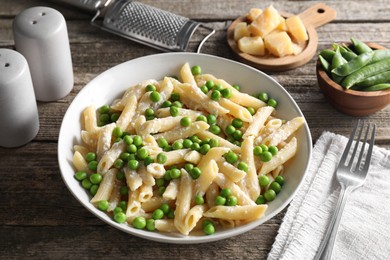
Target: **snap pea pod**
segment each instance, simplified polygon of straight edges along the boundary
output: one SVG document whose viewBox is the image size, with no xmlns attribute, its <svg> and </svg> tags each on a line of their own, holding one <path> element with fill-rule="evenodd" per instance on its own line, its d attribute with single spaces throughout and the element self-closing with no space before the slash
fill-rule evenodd
<svg viewBox="0 0 390 260">
<path fill-rule="evenodd" d="M 326 72 L 330 72 L 331 66 L 331 64 L 321 55 L 318 56 L 318 57 L 323 68 Z"/>
<path fill-rule="evenodd" d="M 357 83 L 367 78 L 380 73 L 386 71 L 390 70 L 390 59 L 385 59 L 372 64 L 366 66 L 352 73 L 346 77 L 342 80 L 341 84 L 344 88 L 348 89 L 355 85 Z"/>
<path fill-rule="evenodd" d="M 339 46 L 341 55 L 348 61 L 349 61 L 356 57 L 358 55 L 352 51 L 348 49 L 343 46 L 339 45 L 341 46 Z"/>
<path fill-rule="evenodd" d="M 358 82 L 356 85 L 356 87 L 361 88 L 367 87 L 379 84 L 384 83 L 390 82 L 390 71 L 386 71 L 384 72 L 383 72 L 367 78 L 362 81 Z"/>
<path fill-rule="evenodd" d="M 363 89 L 365 91 L 376 91 L 385 90 L 390 88 L 390 84 L 388 83 L 379 83 L 381 84 L 377 84 Z"/>
<path fill-rule="evenodd" d="M 384 49 L 380 50 L 374 50 L 374 56 L 373 56 L 371 61 L 370 62 L 370 63 L 374 63 L 384 59 L 390 58 L 390 50 L 388 49 Z"/>
<path fill-rule="evenodd" d="M 357 54 L 361 54 L 374 51 L 370 48 L 370 47 L 361 41 L 355 38 L 351 38 L 351 41 L 355 50 Z"/>
<path fill-rule="evenodd" d="M 329 69 L 333 72 L 333 70 L 339 67 L 345 65 L 343 64 L 347 64 L 347 62 L 342 56 L 340 52 L 339 48 L 337 48 L 334 55 L 332 59 L 331 68 Z M 333 80 L 337 83 L 340 83 L 343 78 L 343 77 L 336 74 L 332 73 L 331 72 L 331 76 Z"/>
<path fill-rule="evenodd" d="M 325 49 L 321 51 L 319 55 L 323 57 L 324 59 L 330 63 L 332 62 L 333 57 L 335 53 L 335 51 L 329 49 Z"/>
<path fill-rule="evenodd" d="M 334 74 L 340 76 L 347 76 L 356 71 L 357 71 L 362 68 L 371 61 L 372 58 L 374 54 L 372 51 L 370 52 L 363 53 L 357 56 L 346 63 L 340 66 L 333 69 L 332 70 L 332 74 Z"/>
</svg>

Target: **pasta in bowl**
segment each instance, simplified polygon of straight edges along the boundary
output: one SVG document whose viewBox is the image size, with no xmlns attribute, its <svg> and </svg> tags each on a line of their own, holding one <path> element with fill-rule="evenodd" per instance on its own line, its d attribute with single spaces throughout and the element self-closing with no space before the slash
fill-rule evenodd
<svg viewBox="0 0 390 260">
<path fill-rule="evenodd" d="M 291 200 L 303 179 L 310 160 L 312 142 L 308 127 L 300 110 L 289 94 L 274 80 L 261 72 L 236 62 L 208 55 L 184 53 L 169 53 L 144 57 L 121 64 L 103 73 L 92 81 L 77 95 L 66 113 L 61 127 L 58 148 L 60 169 L 65 183 L 74 196 L 91 212 L 114 227 L 134 235 L 153 240 L 172 243 L 200 243 L 222 239 L 243 233 L 263 223 L 281 211 Z"/>
</svg>

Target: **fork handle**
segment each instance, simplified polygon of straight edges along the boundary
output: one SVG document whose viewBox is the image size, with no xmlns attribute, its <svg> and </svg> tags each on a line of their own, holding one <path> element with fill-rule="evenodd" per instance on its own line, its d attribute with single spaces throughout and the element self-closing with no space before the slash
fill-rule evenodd
<svg viewBox="0 0 390 260">
<path fill-rule="evenodd" d="M 316 260 L 323 259 L 331 259 L 334 245 L 338 229 L 342 215 L 343 210 L 345 206 L 347 199 L 353 188 L 349 186 L 345 188 L 345 185 L 341 185 L 340 195 L 338 201 L 328 228 L 325 234 L 325 236 L 321 243 L 316 255 L 314 259 Z"/>
</svg>

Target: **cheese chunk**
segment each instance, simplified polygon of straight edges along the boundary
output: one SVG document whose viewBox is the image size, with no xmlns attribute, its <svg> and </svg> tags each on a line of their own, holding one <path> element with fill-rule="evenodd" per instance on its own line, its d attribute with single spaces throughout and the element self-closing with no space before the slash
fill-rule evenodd
<svg viewBox="0 0 390 260">
<path fill-rule="evenodd" d="M 247 23 L 245 22 L 240 22 L 239 24 L 238 22 L 234 30 L 234 40 L 237 41 L 243 37 L 247 36 L 251 36 L 250 35 L 249 31 L 247 27 Z"/>
<path fill-rule="evenodd" d="M 265 48 L 273 55 L 277 56 L 278 57 L 284 57 L 284 56 L 293 54 L 293 48 L 291 39 L 286 32 L 282 31 L 278 31 L 280 32 L 274 32 L 266 36 L 264 39 Z"/>
<path fill-rule="evenodd" d="M 275 29 L 280 23 L 281 22 L 280 17 L 281 17 L 277 10 L 271 5 L 265 9 L 264 10 L 261 15 L 258 16 L 248 27 L 249 31 L 254 35 L 263 37 L 263 38 Z"/>
<path fill-rule="evenodd" d="M 241 38 L 238 42 L 238 47 L 240 50 L 241 51 L 248 54 L 255 55 L 263 56 L 265 53 L 264 43 L 262 38 L 259 36 L 256 36 L 252 37 L 245 37 Z"/>
<path fill-rule="evenodd" d="M 286 19 L 286 23 L 288 31 L 291 35 L 294 41 L 298 43 L 299 44 L 304 44 L 308 39 L 308 35 L 305 27 L 302 21 L 299 17 L 300 16 L 293 16 Z"/>
<path fill-rule="evenodd" d="M 256 8 L 251 8 L 246 17 L 249 23 L 253 21 L 263 12 L 262 9 Z"/>
</svg>

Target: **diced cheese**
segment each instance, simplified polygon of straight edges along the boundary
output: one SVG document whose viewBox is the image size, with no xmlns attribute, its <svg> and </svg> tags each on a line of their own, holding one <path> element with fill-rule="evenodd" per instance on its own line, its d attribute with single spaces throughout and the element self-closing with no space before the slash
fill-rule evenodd
<svg viewBox="0 0 390 260">
<path fill-rule="evenodd" d="M 246 17 L 248 21 L 248 22 L 252 22 L 253 21 L 263 12 L 262 9 L 256 8 L 251 8 Z"/>
<path fill-rule="evenodd" d="M 253 35 L 258 36 L 264 37 L 275 29 L 280 23 L 280 15 L 276 9 L 271 5 L 265 9 L 262 13 L 262 14 L 257 17 L 256 18 L 248 27 L 249 30 Z"/>
<path fill-rule="evenodd" d="M 286 19 L 286 23 L 288 31 L 291 35 L 294 41 L 300 44 L 304 44 L 308 39 L 308 35 L 305 27 L 302 21 L 299 17 L 300 16 L 293 16 Z"/>
<path fill-rule="evenodd" d="M 250 35 L 249 31 L 247 27 L 247 23 L 245 22 L 240 22 L 239 24 L 238 22 L 234 30 L 234 40 L 237 41 L 241 38 L 246 36 L 250 36 Z"/>
<path fill-rule="evenodd" d="M 259 36 L 256 36 L 252 37 L 245 37 L 241 38 L 238 42 L 238 47 L 240 50 L 241 51 L 248 54 L 255 55 L 263 56 L 265 53 L 264 43 L 262 38 Z"/>
<path fill-rule="evenodd" d="M 287 33 L 282 31 L 283 32 L 275 32 L 268 35 L 264 38 L 264 43 L 265 47 L 271 54 L 276 56 L 279 57 L 283 57 L 287 55 L 291 55 L 293 52 L 292 42 L 290 37 L 289 37 Z"/>
<path fill-rule="evenodd" d="M 297 55 L 301 53 L 302 52 L 304 47 L 301 45 L 299 45 L 293 42 L 292 45 L 293 51 L 293 55 Z"/>
<path fill-rule="evenodd" d="M 280 16 L 279 18 L 280 22 L 278 26 L 274 29 L 276 30 L 287 31 L 287 27 L 286 22 L 284 17 Z"/>
</svg>

